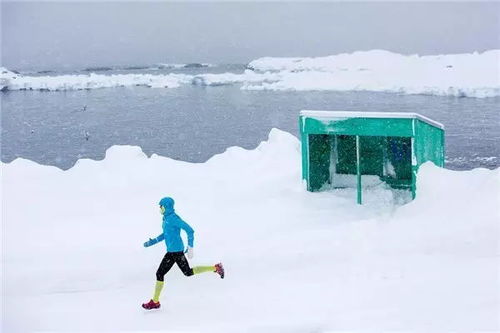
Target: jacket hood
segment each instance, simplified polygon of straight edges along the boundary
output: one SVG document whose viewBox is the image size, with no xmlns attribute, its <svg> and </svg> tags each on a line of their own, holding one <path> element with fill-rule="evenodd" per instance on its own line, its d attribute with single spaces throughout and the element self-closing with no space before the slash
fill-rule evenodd
<svg viewBox="0 0 500 333">
<path fill-rule="evenodd" d="M 168 215 L 174 212 L 174 201 L 172 198 L 168 197 L 165 197 L 160 200 L 159 205 L 164 207 L 165 208 L 165 212 L 164 215 Z"/>
</svg>

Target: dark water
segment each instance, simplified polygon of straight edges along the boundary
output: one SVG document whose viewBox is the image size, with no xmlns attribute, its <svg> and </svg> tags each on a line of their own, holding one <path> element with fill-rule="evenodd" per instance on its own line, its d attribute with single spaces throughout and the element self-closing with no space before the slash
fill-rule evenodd
<svg viewBox="0 0 500 333">
<path fill-rule="evenodd" d="M 138 145 L 149 155 L 153 153 L 185 161 L 202 162 L 231 146 L 239 146 L 249 149 L 254 148 L 262 141 L 266 139 L 271 128 L 275 127 L 298 135 L 298 114 L 301 109 L 404 112 L 417 112 L 444 124 L 446 132 L 447 167 L 453 169 L 469 169 L 477 167 L 495 168 L 500 166 L 500 98 L 477 99 L 361 92 L 281 92 L 240 90 L 238 86 L 201 87 L 188 85 L 175 89 L 153 89 L 145 87 L 119 88 L 58 92 L 14 91 L 1 93 L 1 161 L 8 162 L 20 157 L 65 169 L 70 168 L 78 158 L 102 159 L 107 148 L 113 145 Z"/>
</svg>

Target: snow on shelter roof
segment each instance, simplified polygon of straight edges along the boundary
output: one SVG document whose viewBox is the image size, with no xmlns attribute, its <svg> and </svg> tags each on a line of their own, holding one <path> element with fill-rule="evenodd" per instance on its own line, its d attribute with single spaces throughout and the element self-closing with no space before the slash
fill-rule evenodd
<svg viewBox="0 0 500 333">
<path fill-rule="evenodd" d="M 438 122 L 417 113 L 388 112 L 370 112 L 348 111 L 332 111 L 310 110 L 303 110 L 299 112 L 301 116 L 315 118 L 331 119 L 340 118 L 401 118 L 418 119 L 440 129 L 444 129 L 444 125 Z"/>
</svg>

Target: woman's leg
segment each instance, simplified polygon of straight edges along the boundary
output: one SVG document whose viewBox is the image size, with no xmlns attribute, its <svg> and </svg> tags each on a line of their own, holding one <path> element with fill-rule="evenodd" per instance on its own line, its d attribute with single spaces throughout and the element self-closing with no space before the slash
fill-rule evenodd
<svg viewBox="0 0 500 333">
<path fill-rule="evenodd" d="M 161 262 L 156 273 L 156 279 L 157 279 L 154 292 L 153 299 L 154 302 L 159 302 L 159 298 L 164 284 L 164 276 L 170 269 L 173 265 L 175 261 L 171 254 L 167 252 Z"/>
<path fill-rule="evenodd" d="M 192 268 L 193 272 L 193 274 L 198 274 L 206 272 L 214 272 L 216 271 L 215 266 L 197 266 Z"/>
<path fill-rule="evenodd" d="M 175 259 L 176 262 L 179 267 L 185 276 L 190 276 L 194 274 L 183 252 L 176 252 Z"/>
<path fill-rule="evenodd" d="M 183 252 L 179 252 L 176 256 L 176 262 L 179 267 L 183 273 L 183 274 L 187 276 L 191 276 L 194 274 L 198 274 L 206 272 L 214 272 L 216 271 L 215 266 L 198 266 L 191 268 Z"/>
</svg>

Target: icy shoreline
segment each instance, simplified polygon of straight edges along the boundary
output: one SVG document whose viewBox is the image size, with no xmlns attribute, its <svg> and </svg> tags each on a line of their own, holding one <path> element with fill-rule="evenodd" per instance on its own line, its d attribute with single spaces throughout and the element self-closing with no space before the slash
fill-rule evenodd
<svg viewBox="0 0 500 333">
<path fill-rule="evenodd" d="M 0 90 L 36 90 L 57 91 L 119 87 L 144 86 L 155 88 L 175 88 L 187 84 L 207 86 L 229 85 L 238 84 L 245 90 L 302 91 L 365 91 L 446 96 L 483 98 L 500 96 L 500 50 L 491 50 L 483 53 L 423 56 L 414 55 L 408 56 L 380 50 L 374 50 L 312 58 L 276 58 L 268 57 L 257 59 L 249 63 L 244 73 L 209 73 L 196 75 L 184 74 L 107 74 L 35 76 L 25 76 L 14 73 L 4 68 L 0 68 Z"/>
<path fill-rule="evenodd" d="M 48 76 L 25 76 L 8 71 L 4 68 L 0 68 L 0 90 L 4 91 L 11 90 L 29 90 L 52 91 L 58 91 L 77 90 L 107 88 L 138 86 L 145 86 L 155 88 L 176 88 L 185 83 L 189 83 L 191 79 L 190 75 L 178 74 L 159 75 L 149 74 L 115 74 L 107 75 L 91 73 L 87 75 L 70 75 Z"/>
</svg>

